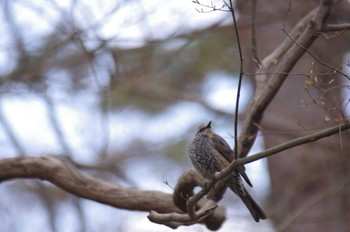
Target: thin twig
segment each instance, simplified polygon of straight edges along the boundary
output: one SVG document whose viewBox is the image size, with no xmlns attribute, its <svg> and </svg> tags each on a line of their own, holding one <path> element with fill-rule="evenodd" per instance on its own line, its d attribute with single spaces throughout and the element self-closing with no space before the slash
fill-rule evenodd
<svg viewBox="0 0 350 232">
<path fill-rule="evenodd" d="M 290 39 L 296 44 L 303 49 L 319 63 L 326 67 L 327 67 L 333 70 L 337 73 L 342 75 L 348 79 L 350 80 L 350 76 L 346 74 L 339 69 L 330 65 L 323 61 L 314 54 L 309 50 L 293 38 L 290 35 L 283 27 L 282 30 L 288 37 Z"/>
<path fill-rule="evenodd" d="M 350 121 L 348 120 L 343 123 L 330 128 L 328 128 L 323 130 L 306 136 L 300 137 L 282 144 L 266 150 L 244 158 L 242 158 L 236 161 L 234 167 L 245 164 L 253 162 L 260 159 L 265 158 L 283 151 L 304 144 L 317 141 L 318 140 L 322 138 L 330 136 L 341 132 L 346 130 L 350 128 Z M 223 172 L 231 166 L 234 165 L 231 163 Z M 230 168 L 229 173 L 231 170 Z"/>
<path fill-rule="evenodd" d="M 197 4 L 207 9 L 210 9 L 208 10 L 204 10 L 203 8 L 197 9 L 196 7 L 196 11 L 200 13 L 210 13 L 216 11 L 228 11 L 230 10 L 225 10 L 226 5 L 225 2 L 222 6 L 218 7 L 217 7 L 212 1 L 210 5 L 208 4 L 204 4 L 200 2 L 198 1 L 200 0 L 192 0 L 192 4 L 193 3 Z"/>
<path fill-rule="evenodd" d="M 240 40 L 239 35 L 236 18 L 235 13 L 232 2 L 232 0 L 230 0 L 230 4 L 228 7 L 230 10 L 233 20 L 238 49 L 239 50 L 240 66 L 240 71 L 238 84 L 235 110 L 234 129 L 234 141 L 235 159 L 239 158 L 238 157 L 238 116 L 239 106 L 240 94 L 242 82 L 243 74 L 244 74 L 243 69 L 243 57 Z"/>
<path fill-rule="evenodd" d="M 343 31 L 350 30 L 350 23 L 345 23 L 343 24 L 328 24 L 322 32 L 326 32 Z"/>
</svg>

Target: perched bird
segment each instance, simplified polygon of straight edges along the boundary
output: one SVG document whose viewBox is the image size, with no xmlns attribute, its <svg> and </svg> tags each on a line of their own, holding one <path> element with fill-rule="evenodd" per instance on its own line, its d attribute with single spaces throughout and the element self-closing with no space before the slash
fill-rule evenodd
<svg viewBox="0 0 350 232">
<path fill-rule="evenodd" d="M 189 156 L 196 170 L 205 178 L 209 180 L 212 178 L 215 172 L 219 172 L 228 166 L 234 159 L 234 153 L 226 141 L 221 137 L 213 132 L 211 126 L 211 121 L 206 125 L 200 126 L 193 140 L 189 146 Z M 259 222 L 260 219 L 266 219 L 265 213 L 263 211 L 250 195 L 245 188 L 242 181 L 241 176 L 244 178 L 248 185 L 253 186 L 245 172 L 244 165 L 238 167 L 233 171 L 232 175 L 225 180 L 226 185 L 241 199 L 248 209 L 256 222 Z"/>
</svg>

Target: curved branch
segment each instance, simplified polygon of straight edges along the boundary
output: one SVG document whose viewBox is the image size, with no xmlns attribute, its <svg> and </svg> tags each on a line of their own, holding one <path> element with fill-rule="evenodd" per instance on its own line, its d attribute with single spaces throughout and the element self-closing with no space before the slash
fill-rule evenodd
<svg viewBox="0 0 350 232">
<path fill-rule="evenodd" d="M 193 169 L 191 169 L 184 172 L 179 179 L 174 190 L 173 198 L 175 205 L 187 214 L 171 213 L 163 214 L 151 211 L 148 217 L 150 221 L 160 224 L 162 224 L 174 229 L 182 225 L 192 225 L 198 223 L 205 223 L 208 229 L 213 230 L 218 230 L 222 225 L 226 218 L 226 211 L 224 207 L 217 204 L 217 203 L 222 197 L 227 186 L 218 185 L 209 192 L 206 199 L 202 198 L 195 202 L 192 207 L 188 210 L 188 203 L 192 201 L 191 199 L 194 194 L 194 187 L 200 186 L 204 189 L 206 189 L 206 181 L 198 172 Z"/>
<path fill-rule="evenodd" d="M 0 160 L 0 181 L 5 181 L 17 178 L 37 178 L 48 181 L 66 191 L 77 196 L 95 201 L 122 209 L 144 211 L 149 211 L 153 210 L 158 212 L 167 213 L 171 212 L 184 213 L 174 205 L 171 194 L 168 194 L 157 191 L 148 191 L 129 188 L 123 188 L 86 175 L 79 172 L 67 162 L 54 157 L 47 156 L 39 157 L 26 157 L 9 158 Z"/>
<path fill-rule="evenodd" d="M 199 185 L 204 185 L 203 179 L 195 170 L 190 170 L 184 173 L 180 178 L 174 195 L 156 191 L 141 190 L 129 188 L 125 188 L 105 182 L 96 178 L 81 173 L 66 161 L 51 156 L 33 157 L 26 156 L 22 157 L 0 159 L 0 181 L 6 181 L 17 178 L 36 178 L 48 181 L 60 188 L 79 197 L 95 201 L 122 209 L 152 212 L 149 216 L 150 221 L 163 224 L 174 228 L 188 223 L 177 223 L 170 221 L 165 221 L 173 215 L 177 218 L 188 218 L 188 215 L 177 206 L 176 196 L 180 196 L 187 187 L 187 192 L 192 192 L 195 187 Z M 213 200 L 204 200 L 198 203 L 199 213 L 200 217 L 196 221 L 190 224 L 199 223 L 206 224 L 207 228 L 214 230 L 218 230 L 226 218 L 225 210 L 222 206 L 217 206 Z M 220 198 L 216 193 L 215 198 Z"/>
</svg>

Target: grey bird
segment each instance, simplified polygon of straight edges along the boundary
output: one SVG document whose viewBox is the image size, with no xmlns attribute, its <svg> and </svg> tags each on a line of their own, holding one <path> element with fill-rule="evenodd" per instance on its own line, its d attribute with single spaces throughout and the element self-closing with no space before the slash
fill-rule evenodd
<svg viewBox="0 0 350 232">
<path fill-rule="evenodd" d="M 230 164 L 235 158 L 234 153 L 226 141 L 221 137 L 213 132 L 211 126 L 211 121 L 206 125 L 200 126 L 193 140 L 189 146 L 189 156 L 196 170 L 205 178 L 209 180 L 213 177 L 214 173 L 219 172 Z M 241 199 L 248 209 L 256 222 L 259 222 L 260 219 L 266 219 L 266 215 L 260 207 L 250 195 L 244 187 L 241 177 L 243 177 L 247 184 L 252 187 L 252 185 L 247 175 L 246 175 L 244 166 L 239 166 L 234 171 L 230 177 L 225 180 L 226 185 Z"/>
</svg>

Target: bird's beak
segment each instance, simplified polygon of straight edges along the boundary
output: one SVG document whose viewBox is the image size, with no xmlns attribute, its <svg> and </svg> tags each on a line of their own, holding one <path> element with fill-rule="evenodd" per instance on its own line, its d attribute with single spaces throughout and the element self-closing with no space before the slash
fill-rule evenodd
<svg viewBox="0 0 350 232">
<path fill-rule="evenodd" d="M 209 121 L 209 122 L 206 127 L 207 128 L 211 128 L 211 122 L 213 121 Z"/>
</svg>

